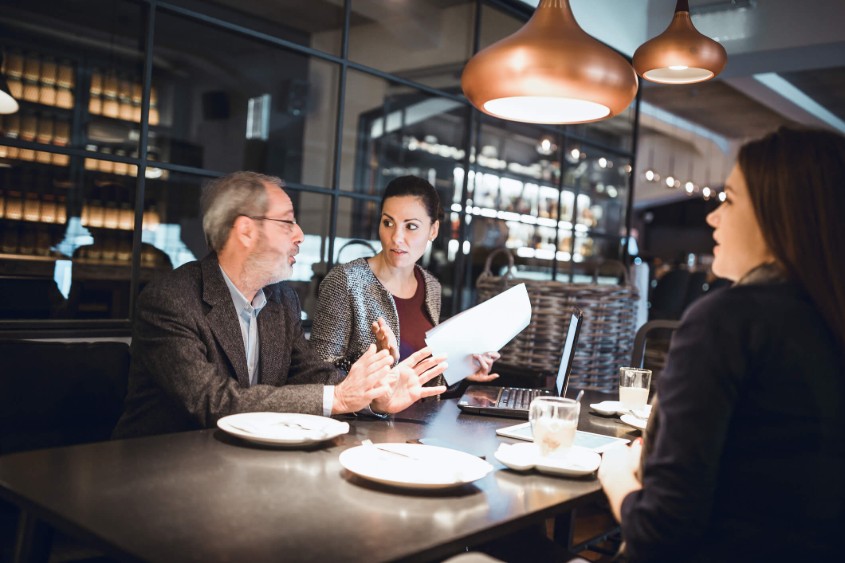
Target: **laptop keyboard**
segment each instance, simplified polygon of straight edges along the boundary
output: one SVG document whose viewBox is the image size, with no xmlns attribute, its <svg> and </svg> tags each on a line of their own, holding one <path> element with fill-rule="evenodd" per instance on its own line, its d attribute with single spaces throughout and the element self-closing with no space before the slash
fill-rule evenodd
<svg viewBox="0 0 845 563">
<path fill-rule="evenodd" d="M 538 396 L 549 394 L 547 390 L 540 389 L 520 388 L 505 388 L 503 391 L 497 406 L 501 408 L 517 409 L 522 410 L 528 410 L 531 401 Z"/>
</svg>

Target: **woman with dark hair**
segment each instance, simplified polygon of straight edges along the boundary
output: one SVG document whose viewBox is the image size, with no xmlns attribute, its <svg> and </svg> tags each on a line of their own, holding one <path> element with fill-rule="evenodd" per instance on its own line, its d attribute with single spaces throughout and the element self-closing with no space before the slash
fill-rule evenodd
<svg viewBox="0 0 845 563">
<path fill-rule="evenodd" d="M 438 233 L 443 214 L 437 192 L 429 182 L 414 176 L 402 176 L 388 183 L 382 198 L 379 231 L 382 250 L 370 259 L 361 258 L 332 268 L 320 285 L 320 298 L 314 318 L 310 342 L 319 355 L 342 369 L 347 369 L 375 342 L 380 349 L 390 349 L 397 360 L 402 360 L 418 349 L 425 347 L 425 333 L 439 322 L 441 303 L 441 286 L 435 277 L 416 264 Z M 492 363 L 500 357 L 496 351 L 473 355 L 479 370 L 469 378 L 475 381 L 489 381 L 499 376 L 489 373 Z M 431 384 L 441 385 L 442 378 Z"/>
<path fill-rule="evenodd" d="M 707 217 L 715 241 L 713 269 L 718 276 L 735 281 L 734 285 L 704 297 L 690 307 L 674 335 L 643 444 L 607 452 L 598 475 L 613 512 L 621 524 L 625 552 L 630 561 L 729 561 L 832 560 L 841 556 L 840 539 L 845 525 L 845 280 L 845 137 L 833 132 L 784 128 L 742 147 L 724 188 L 728 199 Z"/>
</svg>

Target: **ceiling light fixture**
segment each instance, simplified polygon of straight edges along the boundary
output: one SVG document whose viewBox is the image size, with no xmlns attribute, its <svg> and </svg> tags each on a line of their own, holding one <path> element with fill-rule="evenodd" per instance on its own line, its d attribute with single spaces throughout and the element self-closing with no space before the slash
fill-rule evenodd
<svg viewBox="0 0 845 563">
<path fill-rule="evenodd" d="M 568 0 L 542 0 L 530 19 L 519 31 L 480 51 L 469 60 L 462 74 L 461 85 L 464 93 L 472 104 L 482 112 L 499 118 L 530 123 L 564 124 L 587 123 L 615 116 L 627 108 L 636 94 L 638 86 L 637 76 L 631 66 L 622 56 L 584 32 L 574 18 Z"/>
<path fill-rule="evenodd" d="M 19 108 L 19 104 L 12 95 L 5 78 L 5 72 L 2 53 L 0 53 L 0 114 L 9 114 L 17 112 Z"/>
<path fill-rule="evenodd" d="M 639 75 L 650 81 L 666 84 L 686 84 L 700 82 L 713 78 L 722 71 L 727 61 L 727 55 L 724 46 L 697 31 L 691 20 L 688 0 L 678 0 L 672 21 L 664 32 L 641 45 L 634 54 L 633 65 Z"/>
<path fill-rule="evenodd" d="M 555 138 L 551 135 L 544 135 L 539 141 L 536 147 L 536 151 L 543 156 L 549 156 L 553 154 L 558 151 L 558 146 L 555 141 Z"/>
</svg>

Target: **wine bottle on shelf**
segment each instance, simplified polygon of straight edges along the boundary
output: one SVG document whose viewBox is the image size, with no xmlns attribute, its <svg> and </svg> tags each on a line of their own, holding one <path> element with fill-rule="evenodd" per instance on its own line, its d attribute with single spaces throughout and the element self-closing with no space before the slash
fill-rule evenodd
<svg viewBox="0 0 845 563">
<path fill-rule="evenodd" d="M 40 79 L 40 85 L 39 102 L 46 105 L 54 106 L 56 103 L 57 89 L 56 85 L 57 77 L 57 65 L 55 61 L 52 57 L 46 57 L 41 60 Z"/>
<path fill-rule="evenodd" d="M 23 83 L 21 77 L 8 77 L 7 82 L 11 96 L 17 100 L 23 99 Z"/>
<path fill-rule="evenodd" d="M 18 252 L 24 255 L 31 255 L 35 253 L 35 229 L 33 225 L 25 224 L 21 224 L 20 229 Z"/>
<path fill-rule="evenodd" d="M 114 174 L 124 176 L 128 174 L 129 169 L 129 165 L 124 162 L 114 162 L 113 166 L 113 170 Z M 115 150 L 115 156 L 127 157 L 126 151 L 121 149 Z"/>
<path fill-rule="evenodd" d="M 118 78 L 115 71 L 111 69 L 104 75 L 103 82 L 103 98 L 102 111 L 103 115 L 113 118 L 119 118 L 118 89 Z"/>
<path fill-rule="evenodd" d="M 115 261 L 117 257 L 117 245 L 116 234 L 111 232 L 100 233 L 101 241 L 101 258 L 105 261 Z"/>
<path fill-rule="evenodd" d="M 55 223 L 59 225 L 65 225 L 67 221 L 67 196 L 59 194 L 56 199 L 56 208 Z"/>
<path fill-rule="evenodd" d="M 26 221 L 35 222 L 39 221 L 41 214 L 40 206 L 41 207 L 37 192 L 32 191 L 28 191 L 25 196 L 23 206 L 23 219 Z"/>
<path fill-rule="evenodd" d="M 128 121 L 132 121 L 133 117 L 132 92 L 132 85 L 129 79 L 123 76 L 119 81 L 118 90 L 119 118 Z"/>
<path fill-rule="evenodd" d="M 88 110 L 90 115 L 98 115 L 102 114 L 103 110 L 103 101 L 100 93 L 95 93 L 91 92 L 89 100 L 89 106 Z"/>
<path fill-rule="evenodd" d="M 49 193 L 45 193 L 42 197 L 42 201 L 40 215 L 40 221 L 44 223 L 53 224 L 57 223 L 56 195 Z"/>
<path fill-rule="evenodd" d="M 9 254 L 17 254 L 19 250 L 19 237 L 18 232 L 20 224 L 9 222 L 5 224 L 2 233 L 2 241 L 0 241 L 0 251 Z"/>
<path fill-rule="evenodd" d="M 109 160 L 97 160 L 97 168 L 100 172 L 109 173 L 109 174 L 114 173 L 114 162 Z M 100 151 L 104 154 L 111 154 L 111 149 L 107 147 L 103 147 Z"/>
<path fill-rule="evenodd" d="M 74 96 L 72 91 L 75 85 L 74 66 L 69 60 L 60 60 L 57 65 L 57 78 L 56 82 L 57 86 L 56 102 L 56 106 L 66 109 L 73 109 L 74 101 Z"/>
</svg>

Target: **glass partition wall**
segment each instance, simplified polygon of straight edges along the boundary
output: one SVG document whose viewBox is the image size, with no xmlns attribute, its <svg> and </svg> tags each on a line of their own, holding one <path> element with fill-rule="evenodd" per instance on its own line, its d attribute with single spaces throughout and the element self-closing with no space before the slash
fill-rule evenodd
<svg viewBox="0 0 845 563">
<path fill-rule="evenodd" d="M 235 170 L 250 169 L 284 178 L 306 236 L 291 283 L 300 295 L 306 322 L 316 302 L 319 282 L 332 265 L 378 252 L 378 204 L 383 187 L 394 177 L 412 173 L 430 180 L 440 195 L 447 217 L 422 264 L 442 280 L 445 318 L 474 304 L 474 283 L 492 249 L 506 246 L 515 258 L 519 275 L 567 281 L 589 273 L 599 260 L 624 258 L 637 116 L 635 105 L 611 120 L 589 125 L 554 127 L 505 122 L 485 116 L 470 106 L 460 91 L 460 71 L 473 52 L 515 31 L 531 13 L 519 2 L 432 0 L 399 3 L 388 0 L 303 1 L 94 0 L 25 2 L 0 0 L 0 69 L 21 109 L 0 119 L 0 332 L 19 334 L 129 334 L 134 298 L 155 276 L 207 254 L 199 212 L 199 195 L 206 180 Z"/>
</svg>

